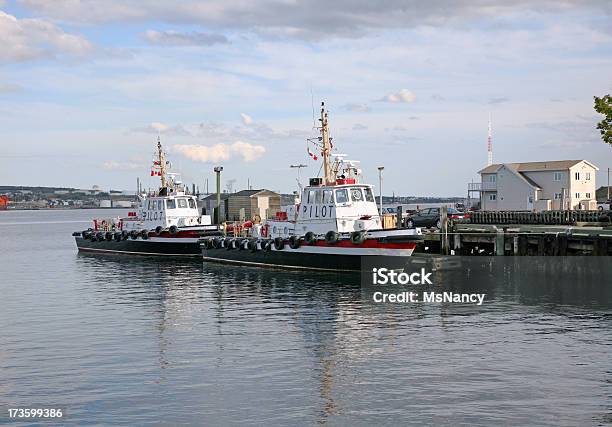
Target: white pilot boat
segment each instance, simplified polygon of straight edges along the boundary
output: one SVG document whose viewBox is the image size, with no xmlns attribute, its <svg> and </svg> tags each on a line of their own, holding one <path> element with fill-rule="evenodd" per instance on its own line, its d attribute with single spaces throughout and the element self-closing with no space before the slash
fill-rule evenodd
<svg viewBox="0 0 612 427">
<path fill-rule="evenodd" d="M 158 137 L 156 158 L 153 162 L 151 176 L 160 176 L 161 186 L 157 192 L 140 195 L 140 209 L 136 212 L 131 212 L 125 218 L 98 218 L 93 220 L 93 226 L 86 230 L 73 233 L 79 251 L 97 253 L 201 257 L 199 239 L 208 235 L 220 235 L 219 227 L 211 225 L 211 216 L 199 214 L 196 196 L 187 194 L 182 183 L 177 179 L 177 175 L 168 173 L 169 163 L 166 159 L 166 155 Z"/>
<path fill-rule="evenodd" d="M 411 256 L 418 242 L 423 239 L 420 229 L 384 229 L 376 203 L 371 185 L 360 182 L 361 171 L 357 166 L 358 162 L 345 160 L 342 155 L 333 155 L 328 123 L 328 115 L 322 104 L 320 123 L 320 137 L 310 141 L 321 155 L 323 177 L 311 178 L 308 186 L 301 190 L 301 196 L 295 205 L 269 219 L 241 224 L 232 224 L 225 229 L 224 236 L 206 237 L 201 240 L 202 255 L 205 261 L 214 261 L 258 266 L 339 271 L 344 270 L 360 270 L 364 257 L 374 256 L 407 257 Z M 309 148 L 309 155 L 315 159 L 319 158 Z"/>
</svg>

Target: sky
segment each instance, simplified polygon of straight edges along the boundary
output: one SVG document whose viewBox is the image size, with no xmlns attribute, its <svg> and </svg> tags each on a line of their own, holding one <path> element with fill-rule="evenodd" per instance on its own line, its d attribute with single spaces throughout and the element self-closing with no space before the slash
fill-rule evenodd
<svg viewBox="0 0 612 427">
<path fill-rule="evenodd" d="M 469 182 L 478 179 L 477 171 L 486 166 L 488 117 L 492 117 L 494 162 L 586 159 L 599 166 L 598 185 L 606 185 L 608 167 L 612 167 L 612 148 L 602 142 L 595 127 L 599 117 L 593 109 L 593 97 L 612 92 L 612 3 L 608 1 L 571 0 L 505 1 L 475 0 L 442 1 L 286 0 L 163 1 L 159 0 L 0 0 L 0 185 L 32 185 L 134 190 L 138 176 L 147 188 L 158 185 L 149 173 L 158 134 L 167 149 L 174 172 L 181 172 L 183 181 L 213 190 L 214 166 L 223 165 L 223 189 L 266 188 L 287 193 L 296 189 L 296 170 L 289 165 L 303 163 L 302 178 L 318 175 L 321 164 L 307 156 L 307 138 L 318 135 L 312 120 L 322 100 L 328 109 L 335 149 L 360 162 L 365 181 L 378 186 L 378 167 L 382 165 L 384 194 L 434 196 L 464 196 Z"/>
</svg>

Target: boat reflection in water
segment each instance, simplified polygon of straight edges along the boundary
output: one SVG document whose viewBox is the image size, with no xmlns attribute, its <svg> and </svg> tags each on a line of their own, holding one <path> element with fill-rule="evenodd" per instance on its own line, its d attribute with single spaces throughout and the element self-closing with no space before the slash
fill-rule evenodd
<svg viewBox="0 0 612 427">
<path fill-rule="evenodd" d="M 134 370 L 148 379 L 128 386 L 126 404 L 145 404 L 157 422 L 210 423 L 286 421 L 299 424 L 330 421 L 336 423 L 375 422 L 381 415 L 399 420 L 409 415 L 417 423 L 470 422 L 526 424 L 548 419 L 569 420 L 576 423 L 604 419 L 611 376 L 601 333 L 610 329 L 611 287 L 600 280 L 610 273 L 607 264 L 598 258 L 571 258 L 560 264 L 557 258 L 506 258 L 461 258 L 461 265 L 453 269 L 440 267 L 433 275 L 434 288 L 486 293 L 485 304 L 377 304 L 367 297 L 357 275 L 293 272 L 244 267 L 234 269 L 221 264 L 183 263 L 154 259 L 104 258 L 81 255 L 82 285 L 95 303 L 115 312 L 118 325 L 133 323 L 127 334 L 135 354 L 118 344 L 116 351 L 127 352 L 117 361 L 124 385 Z M 164 419 L 164 405 L 177 401 L 190 410 Z M 531 398 L 537 403 L 523 405 L 523 411 L 501 411 L 493 408 L 507 407 Z M 584 359 L 584 347 L 590 349 L 587 364 L 574 362 Z"/>
</svg>

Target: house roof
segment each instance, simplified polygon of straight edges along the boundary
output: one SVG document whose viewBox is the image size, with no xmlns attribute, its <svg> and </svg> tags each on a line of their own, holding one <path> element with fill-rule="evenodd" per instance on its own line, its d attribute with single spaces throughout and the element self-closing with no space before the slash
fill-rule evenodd
<svg viewBox="0 0 612 427">
<path fill-rule="evenodd" d="M 496 164 L 490 165 L 478 172 L 479 173 L 496 173 L 503 165 L 515 171 L 520 172 L 552 170 L 565 170 L 570 168 L 581 162 L 585 162 L 597 169 L 593 164 L 585 160 L 563 160 L 559 161 L 531 162 Z"/>
<path fill-rule="evenodd" d="M 215 194 L 217 193 L 212 193 L 214 194 L 211 194 L 200 200 L 204 201 L 211 200 L 216 200 L 217 195 Z M 223 200 L 227 199 L 230 195 L 230 193 L 221 193 L 219 197 Z"/>
<path fill-rule="evenodd" d="M 532 186 L 538 189 L 541 189 L 541 187 L 534 181 L 523 173 L 519 172 L 518 174 L 526 181 Z"/>
</svg>

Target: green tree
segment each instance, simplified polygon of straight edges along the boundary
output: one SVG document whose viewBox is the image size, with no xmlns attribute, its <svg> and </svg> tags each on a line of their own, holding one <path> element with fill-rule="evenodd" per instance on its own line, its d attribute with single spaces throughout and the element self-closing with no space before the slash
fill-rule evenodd
<svg viewBox="0 0 612 427">
<path fill-rule="evenodd" d="M 612 145 L 612 96 L 608 94 L 600 98 L 598 97 L 594 97 L 594 108 L 596 111 L 604 116 L 603 120 L 597 124 L 597 129 L 599 129 L 603 141 L 608 144 Z"/>
</svg>

